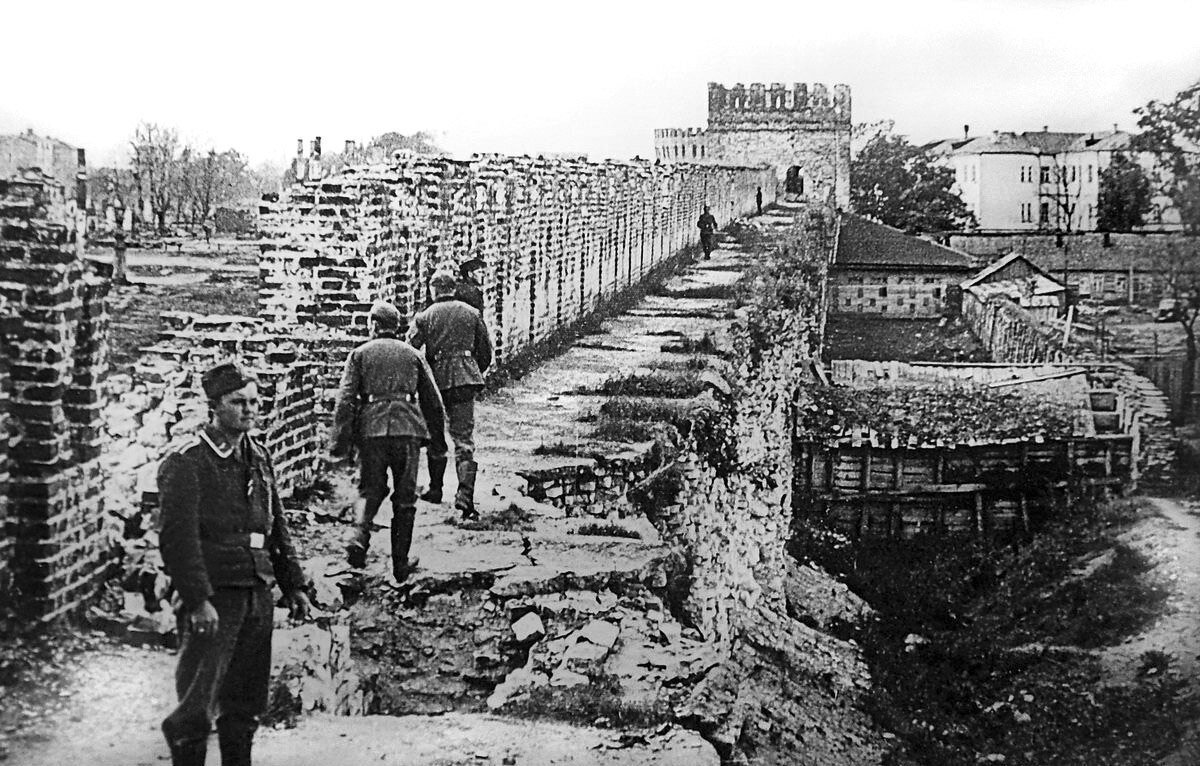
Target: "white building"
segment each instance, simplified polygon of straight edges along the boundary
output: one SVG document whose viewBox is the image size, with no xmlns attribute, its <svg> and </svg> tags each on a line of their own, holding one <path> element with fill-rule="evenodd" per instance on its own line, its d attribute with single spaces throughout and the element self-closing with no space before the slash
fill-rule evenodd
<svg viewBox="0 0 1200 766">
<path fill-rule="evenodd" d="M 992 136 L 941 140 L 925 147 L 955 171 L 955 189 L 975 217 L 980 231 L 1094 231 L 1097 227 L 1100 171 L 1109 166 L 1115 153 L 1130 153 L 1151 177 L 1157 165 L 1153 152 L 1128 152 L 1132 136 L 1122 131 L 1069 133 L 1044 131 L 1023 133 L 995 132 Z M 1155 195 L 1143 229 L 1149 231 L 1180 229 L 1179 218 L 1166 195 Z"/>
</svg>

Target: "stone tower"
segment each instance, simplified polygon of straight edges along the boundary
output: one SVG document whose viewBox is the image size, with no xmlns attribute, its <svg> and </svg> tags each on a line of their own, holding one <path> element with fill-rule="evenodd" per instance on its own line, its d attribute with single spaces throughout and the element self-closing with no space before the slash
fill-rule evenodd
<svg viewBox="0 0 1200 766">
<path fill-rule="evenodd" d="M 851 98 L 849 85 L 834 85 L 832 97 L 825 85 L 796 83 L 790 88 L 776 82 L 767 87 L 758 82 L 745 87 L 740 83 L 729 88 L 717 83 L 708 83 L 708 123 L 706 133 L 707 154 L 710 161 L 723 164 L 746 165 L 768 164 L 775 169 L 780 194 L 799 194 L 805 198 L 827 200 L 840 207 L 849 207 L 850 169 Z"/>
</svg>

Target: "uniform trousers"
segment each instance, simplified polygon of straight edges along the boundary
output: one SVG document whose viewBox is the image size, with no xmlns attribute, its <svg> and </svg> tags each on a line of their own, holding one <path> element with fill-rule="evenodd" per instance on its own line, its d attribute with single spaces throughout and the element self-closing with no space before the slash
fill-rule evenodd
<svg viewBox="0 0 1200 766">
<path fill-rule="evenodd" d="M 215 716 L 223 736 L 226 730 L 249 736 L 257 728 L 259 717 L 267 707 L 271 662 L 271 642 L 274 606 L 271 589 L 264 587 L 225 588 L 218 587 L 209 600 L 218 615 L 218 630 L 214 633 L 198 634 L 191 628 L 189 617 L 181 611 L 178 616 L 178 630 L 182 643 L 176 675 L 177 706 L 162 723 L 163 732 L 171 743 L 186 743 L 206 740 Z"/>
</svg>

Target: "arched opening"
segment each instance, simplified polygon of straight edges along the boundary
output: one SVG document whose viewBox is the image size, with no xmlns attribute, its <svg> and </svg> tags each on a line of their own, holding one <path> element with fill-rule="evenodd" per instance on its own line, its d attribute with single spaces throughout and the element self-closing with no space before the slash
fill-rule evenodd
<svg viewBox="0 0 1200 766">
<path fill-rule="evenodd" d="M 785 177 L 785 193 L 792 194 L 804 194 L 804 179 L 800 172 L 800 166 L 791 166 L 787 171 Z"/>
</svg>

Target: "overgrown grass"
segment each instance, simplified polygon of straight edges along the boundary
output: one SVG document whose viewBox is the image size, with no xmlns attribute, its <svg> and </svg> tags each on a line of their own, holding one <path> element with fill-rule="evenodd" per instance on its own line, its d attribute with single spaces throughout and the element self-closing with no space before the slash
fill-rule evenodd
<svg viewBox="0 0 1200 766">
<path fill-rule="evenodd" d="M 465 520 L 455 516 L 446 521 L 451 524 L 461 529 L 473 531 L 510 531 L 514 532 L 533 531 L 535 527 L 535 515 L 513 503 L 501 510 L 485 512 L 478 517 L 473 519 Z"/>
<path fill-rule="evenodd" d="M 1117 644 L 1152 623 L 1165 606 L 1166 591 L 1153 577 L 1149 561 L 1116 538 L 1138 515 L 1140 504 L 1124 501 L 1095 506 L 1062 507 L 1025 545 L 1004 547 L 978 540 L 921 538 L 897 544 L 861 546 L 853 553 L 832 533 L 810 533 L 798 539 L 795 553 L 808 554 L 845 576 L 847 583 L 880 611 L 880 620 L 860 635 L 874 683 L 871 711 L 881 728 L 899 734 L 901 747 L 891 763 L 942 765 L 977 763 L 985 755 L 1003 756 L 1005 764 L 1152 765 L 1178 742 L 1183 725 L 1197 715 L 1197 701 L 1180 695 L 1185 681 L 1165 673 L 1144 673 L 1136 683 L 1118 686 L 1102 682 L 1102 665 L 1092 649 Z M 1143 664 L 1166 665 L 1162 658 L 1149 657 Z"/>
<path fill-rule="evenodd" d="M 580 526 L 573 531 L 574 534 L 581 535 L 615 537 L 633 539 L 642 539 L 641 533 L 636 530 L 625 527 L 615 523 L 587 523 Z"/>
<path fill-rule="evenodd" d="M 589 684 L 564 688 L 547 686 L 534 688 L 526 698 L 513 700 L 502 709 L 506 713 L 523 718 L 556 720 L 585 725 L 605 726 L 617 729 L 646 728 L 654 727 L 673 720 L 674 716 L 671 706 L 666 700 L 656 699 L 652 701 L 624 699 L 622 685 L 617 677 L 607 674 L 599 674 L 592 677 Z"/>
<path fill-rule="evenodd" d="M 659 348 L 663 353 L 694 354 L 717 354 L 721 352 L 712 332 L 705 332 L 700 338 L 688 337 L 682 337 L 678 340 L 665 343 Z"/>
<path fill-rule="evenodd" d="M 600 386 L 600 393 L 613 396 L 653 396 L 671 398 L 690 398 L 700 393 L 704 387 L 697 374 L 662 371 L 655 371 L 648 373 L 633 374 L 609 378 Z"/>
</svg>

